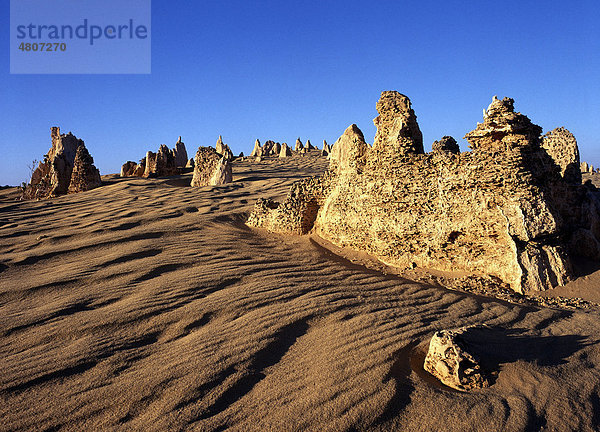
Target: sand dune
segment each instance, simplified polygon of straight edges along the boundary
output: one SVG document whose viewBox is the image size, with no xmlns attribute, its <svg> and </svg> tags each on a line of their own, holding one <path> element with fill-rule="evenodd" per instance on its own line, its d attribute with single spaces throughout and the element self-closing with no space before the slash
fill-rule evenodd
<svg viewBox="0 0 600 432">
<path fill-rule="evenodd" d="M 234 183 L 222 187 L 189 188 L 190 175 L 159 179 L 104 178 L 105 186 L 88 192 L 45 201 L 14 202 L 3 192 L 0 210 L 0 430 L 177 430 L 336 431 L 597 430 L 600 426 L 600 356 L 597 311 L 583 312 L 527 307 L 417 283 L 361 265 L 360 256 L 337 256 L 317 237 L 282 236 L 246 227 L 244 219 L 258 197 L 283 198 L 293 180 L 323 172 L 327 160 L 311 155 L 287 159 L 234 163 Z M 479 348 L 486 366 L 499 371 L 491 387 L 463 394 L 441 386 L 421 369 L 427 342 L 436 329 L 487 323 Z"/>
</svg>

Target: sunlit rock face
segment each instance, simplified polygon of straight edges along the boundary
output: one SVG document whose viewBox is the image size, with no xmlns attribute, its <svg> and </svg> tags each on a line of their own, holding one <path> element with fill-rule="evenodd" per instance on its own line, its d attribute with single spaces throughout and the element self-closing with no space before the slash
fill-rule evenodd
<svg viewBox="0 0 600 432">
<path fill-rule="evenodd" d="M 423 153 L 421 133 L 409 99 L 397 92 L 383 92 L 377 107 L 380 115 L 374 120 L 378 128 L 373 147 L 369 146 L 356 125 L 351 125 L 332 148 L 329 171 L 322 178 L 299 181 L 282 204 L 260 201 L 247 224 L 254 226 L 263 226 L 274 231 L 299 233 L 314 232 L 338 245 L 369 252 L 388 264 L 403 268 L 417 267 L 453 273 L 490 276 L 520 292 L 543 290 L 566 283 L 573 278 L 572 257 L 577 254 L 596 260 L 600 259 L 600 225 L 598 192 L 592 186 L 576 183 L 576 143 L 561 131 L 561 139 L 552 138 L 552 145 L 542 146 L 541 129 L 522 114 L 514 111 L 514 101 L 508 98 L 494 99 L 484 114 L 483 122 L 465 136 L 472 151 L 460 153 L 454 142 L 448 139 L 429 154 Z M 306 222 L 315 219 L 310 227 Z"/>
<path fill-rule="evenodd" d="M 220 154 L 213 147 L 199 147 L 195 156 L 193 177 L 191 183 L 191 187 L 199 187 L 211 185 L 220 185 L 232 182 L 232 173 L 231 164 L 228 158 Z"/>
</svg>

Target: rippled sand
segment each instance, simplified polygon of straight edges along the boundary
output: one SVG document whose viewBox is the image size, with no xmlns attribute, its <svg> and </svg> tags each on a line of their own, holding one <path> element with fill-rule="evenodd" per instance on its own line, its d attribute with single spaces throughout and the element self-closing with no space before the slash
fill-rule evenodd
<svg viewBox="0 0 600 432">
<path fill-rule="evenodd" d="M 597 430 L 600 426 L 599 312 L 572 312 L 519 306 L 416 283 L 360 265 L 360 259 L 335 255 L 316 237 L 283 236 L 248 228 L 242 223 L 258 197 L 283 198 L 294 179 L 322 173 L 327 161 L 314 155 L 279 161 L 234 163 L 234 184 L 196 189 L 188 187 L 190 175 L 165 179 L 122 179 L 105 176 L 106 186 L 85 193 L 39 202 L 12 202 L 7 191 L 0 192 L 0 430 L 173 430 L 340 431 Z M 420 369 L 427 342 L 435 330 L 478 323 L 492 326 L 478 349 L 486 366 L 500 371 L 490 388 L 463 394 L 443 387 Z"/>
</svg>

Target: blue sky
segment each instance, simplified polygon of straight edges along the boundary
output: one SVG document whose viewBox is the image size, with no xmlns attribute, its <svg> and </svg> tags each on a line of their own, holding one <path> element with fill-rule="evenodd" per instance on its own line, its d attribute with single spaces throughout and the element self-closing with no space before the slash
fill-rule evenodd
<svg viewBox="0 0 600 432">
<path fill-rule="evenodd" d="M 102 174 L 117 173 L 125 160 L 137 160 L 163 143 L 172 148 L 181 134 L 191 157 L 198 146 L 214 145 L 220 133 L 236 154 L 250 151 L 256 138 L 292 143 L 299 136 L 314 143 L 334 142 L 349 124 L 356 123 L 371 143 L 375 132 L 372 120 L 377 114 L 374 106 L 382 90 L 398 90 L 411 98 L 427 146 L 444 135 L 453 135 L 466 151 L 466 142 L 461 138 L 476 126 L 493 95 L 513 97 L 517 109 L 546 131 L 564 125 L 577 136 L 583 159 L 600 166 L 600 7 L 596 1 L 506 1 L 500 2 L 442 1 L 185 1 L 152 0 L 152 73 L 148 75 L 10 75 L 8 50 L 0 60 L 0 114 L 4 122 L 1 137 L 0 184 L 19 184 L 28 178 L 27 164 L 47 152 L 50 146 L 50 127 L 56 125 L 84 140 Z M 0 13 L 0 46 L 8 47 L 9 1 L 4 1 Z"/>
</svg>

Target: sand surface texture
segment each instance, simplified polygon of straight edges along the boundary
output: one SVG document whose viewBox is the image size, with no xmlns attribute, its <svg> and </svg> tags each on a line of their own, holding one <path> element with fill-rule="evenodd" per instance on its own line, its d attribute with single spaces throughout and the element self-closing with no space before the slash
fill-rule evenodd
<svg viewBox="0 0 600 432">
<path fill-rule="evenodd" d="M 283 198 L 293 180 L 322 173 L 328 161 L 310 155 L 282 160 L 234 163 L 234 183 L 222 187 L 189 188 L 191 175 L 159 179 L 105 177 L 105 186 L 88 192 L 45 201 L 14 202 L 4 190 L 0 202 L 0 430 L 81 430 L 390 431 L 598 430 L 600 426 L 600 319 L 598 313 L 526 307 L 412 282 L 362 266 L 352 260 L 331 253 L 317 238 L 276 235 L 244 226 L 244 219 L 258 197 Z M 498 372 L 489 388 L 463 393 L 444 388 L 421 369 L 428 341 L 436 330 L 472 324 L 488 324 L 475 345 L 485 367 Z"/>
</svg>

